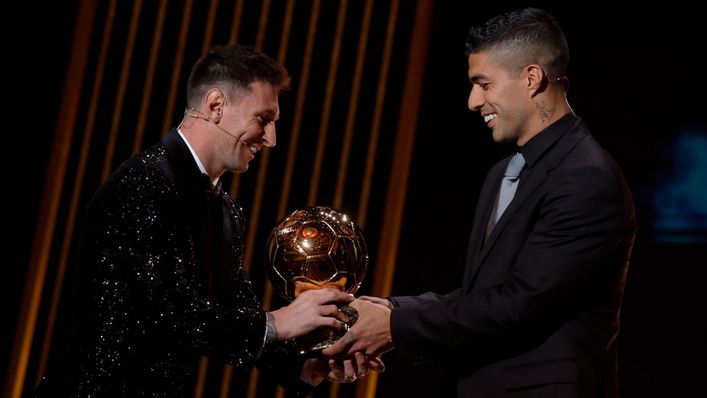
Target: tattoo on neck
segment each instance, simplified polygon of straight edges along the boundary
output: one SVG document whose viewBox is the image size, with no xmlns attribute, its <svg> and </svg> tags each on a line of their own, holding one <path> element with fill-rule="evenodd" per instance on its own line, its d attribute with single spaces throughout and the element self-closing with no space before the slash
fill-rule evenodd
<svg viewBox="0 0 707 398">
<path fill-rule="evenodd" d="M 551 116 L 555 109 L 553 108 L 549 108 L 543 103 L 545 102 L 539 102 L 541 103 L 536 103 L 536 106 L 539 112 L 539 116 L 543 122 L 546 122 Z"/>
<path fill-rule="evenodd" d="M 278 334 L 277 330 L 275 326 L 275 318 L 270 312 L 266 312 L 266 341 L 269 342 L 278 341 Z"/>
</svg>

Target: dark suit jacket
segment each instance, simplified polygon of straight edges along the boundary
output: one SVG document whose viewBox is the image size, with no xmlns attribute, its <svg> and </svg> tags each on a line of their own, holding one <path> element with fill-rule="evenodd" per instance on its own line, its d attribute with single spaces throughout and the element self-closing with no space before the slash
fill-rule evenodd
<svg viewBox="0 0 707 398">
<path fill-rule="evenodd" d="M 499 162 L 489 171 L 481 192 L 470 240 L 465 274 L 460 288 L 446 295 L 427 293 L 420 296 L 391 298 L 396 306 L 391 313 L 391 327 L 396 350 L 405 361 L 415 364 L 436 363 L 447 366 L 458 376 L 458 396 L 463 397 L 491 397 L 537 393 L 565 397 L 608 397 L 616 395 L 616 341 L 625 277 L 636 228 L 632 199 L 619 167 L 591 136 L 583 122 L 569 113 L 529 141 L 522 150 L 526 163 L 514 198 L 487 239 L 486 229 L 503 173 L 510 157 Z"/>
<path fill-rule="evenodd" d="M 264 341 L 265 315 L 243 267 L 243 249 L 245 222 L 241 208 L 235 205 L 224 191 L 212 189 L 205 175 L 201 174 L 188 148 L 176 131 L 172 130 L 162 142 L 123 163 L 93 197 L 88 207 L 80 241 L 75 300 L 75 320 L 60 352 L 54 358 L 38 392 L 40 396 L 191 396 L 200 355 L 205 355 L 215 360 L 231 363 L 237 370 L 248 371 L 255 363 Z M 302 365 L 292 366 L 279 377 L 285 383 L 297 379 Z"/>
</svg>

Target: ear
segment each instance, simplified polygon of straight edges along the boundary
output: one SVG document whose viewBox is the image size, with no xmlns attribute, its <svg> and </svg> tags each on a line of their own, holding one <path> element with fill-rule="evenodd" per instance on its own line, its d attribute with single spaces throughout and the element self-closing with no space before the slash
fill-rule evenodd
<svg viewBox="0 0 707 398">
<path fill-rule="evenodd" d="M 226 101 L 225 95 L 221 89 L 215 88 L 211 88 L 206 94 L 204 98 L 205 105 L 206 115 L 209 119 L 215 123 L 219 123 Z"/>
<path fill-rule="evenodd" d="M 525 79 L 527 83 L 527 88 L 531 98 L 544 91 L 547 86 L 547 81 L 545 73 L 541 67 L 537 64 L 531 64 L 526 66 L 524 71 Z"/>
</svg>

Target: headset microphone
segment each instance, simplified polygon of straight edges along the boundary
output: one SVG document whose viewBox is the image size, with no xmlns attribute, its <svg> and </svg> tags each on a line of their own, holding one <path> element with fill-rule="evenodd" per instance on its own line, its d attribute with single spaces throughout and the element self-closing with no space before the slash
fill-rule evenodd
<svg viewBox="0 0 707 398">
<path fill-rule="evenodd" d="M 232 137 L 238 141 L 246 145 L 250 145 L 249 144 L 220 126 L 210 118 L 205 117 L 201 112 L 195 109 L 191 108 L 186 108 L 184 112 L 186 115 L 195 118 L 204 120 L 209 122 L 226 134 Z"/>
</svg>

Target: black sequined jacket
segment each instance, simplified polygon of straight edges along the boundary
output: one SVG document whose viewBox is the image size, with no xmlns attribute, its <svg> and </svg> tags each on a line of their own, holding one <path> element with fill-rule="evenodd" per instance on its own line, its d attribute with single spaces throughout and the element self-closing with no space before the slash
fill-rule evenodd
<svg viewBox="0 0 707 398">
<path fill-rule="evenodd" d="M 201 174 L 187 146 L 176 131 L 172 130 L 162 142 L 123 163 L 97 192 L 89 204 L 80 239 L 74 326 L 38 391 L 39 395 L 118 396 L 184 396 L 192 394 L 200 355 L 220 359 L 245 372 L 253 366 L 263 345 L 265 317 L 243 265 L 243 249 L 245 222 L 242 210 L 220 189 L 214 190 L 205 175 Z M 291 366 L 281 379 L 296 379 L 301 367 Z"/>
</svg>

